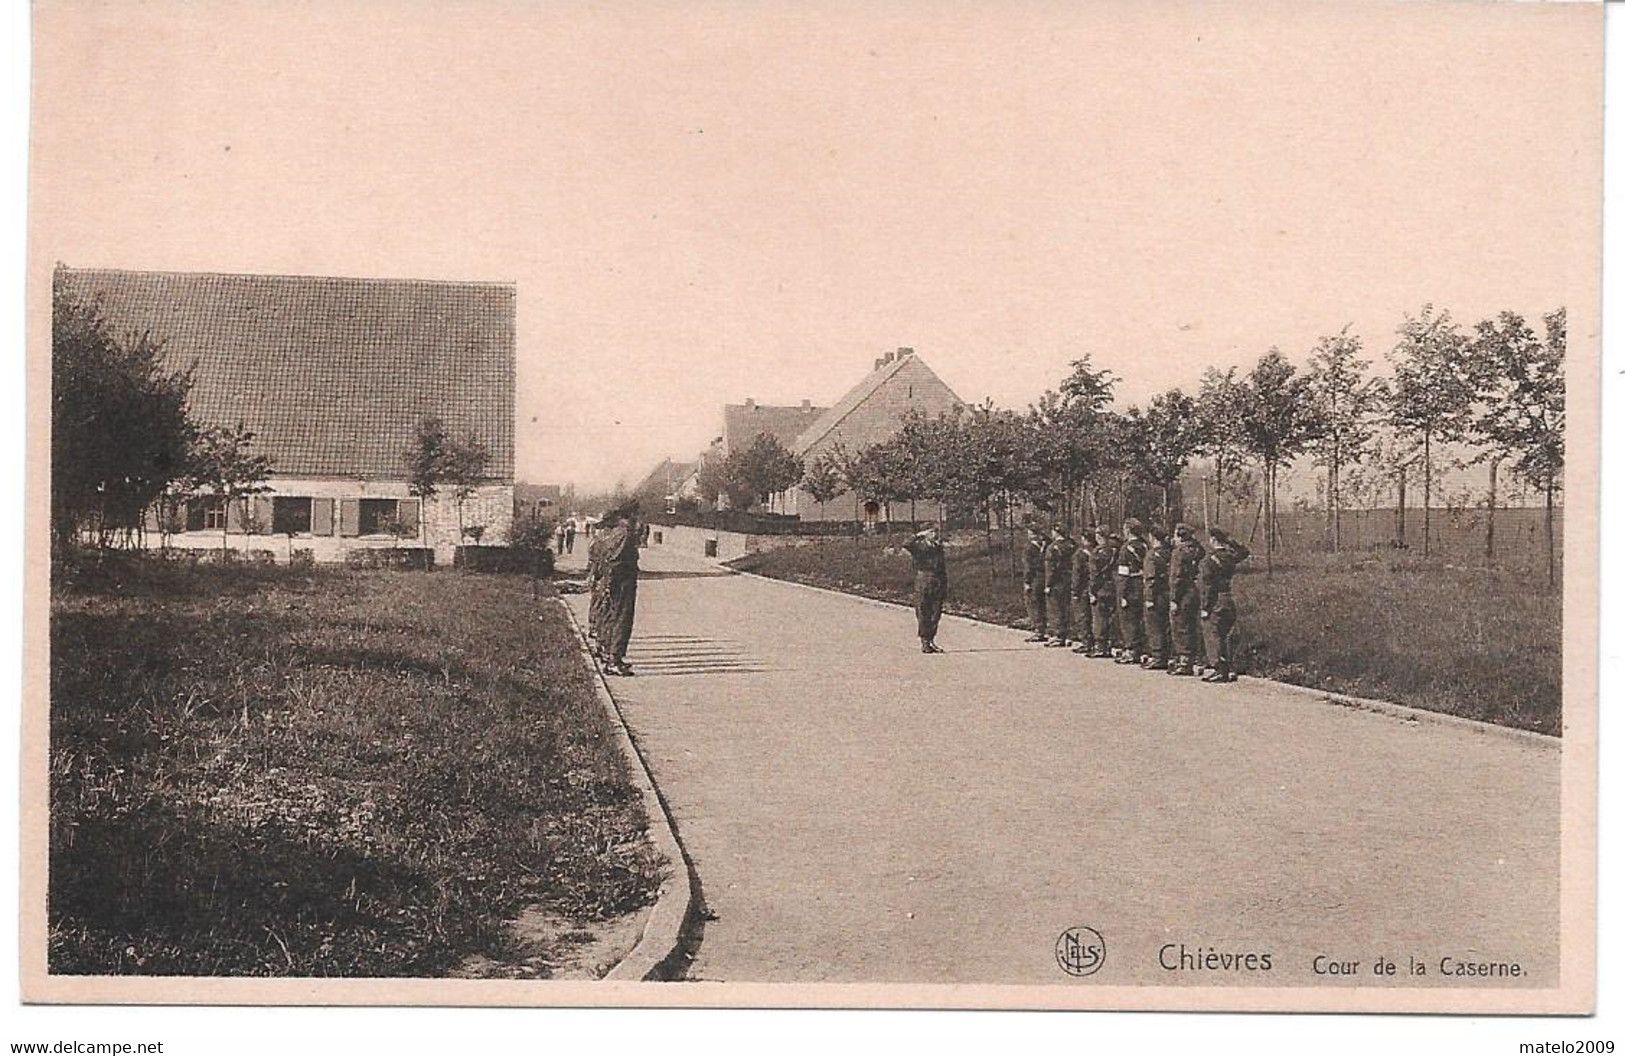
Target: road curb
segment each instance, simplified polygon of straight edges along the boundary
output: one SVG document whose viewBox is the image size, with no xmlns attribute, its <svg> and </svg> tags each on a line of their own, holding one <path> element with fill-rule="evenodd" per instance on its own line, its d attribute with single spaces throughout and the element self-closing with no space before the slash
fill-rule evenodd
<svg viewBox="0 0 1625 1056">
<path fill-rule="evenodd" d="M 1517 741 L 1536 748 L 1561 750 L 1562 741 L 1560 737 L 1417 708 L 1379 699 L 1354 696 L 1251 675 L 1242 675 L 1238 681 L 1253 683 L 1348 709 L 1369 712 L 1402 721 L 1453 727 L 1477 734 Z M 728 569 L 735 574 L 824 594 L 857 600 L 871 605 L 913 612 L 912 606 L 786 579 L 781 579 L 736 569 Z M 1015 632 L 1021 629 L 975 617 L 946 613 L 942 618 Z"/>
<path fill-rule="evenodd" d="M 634 948 L 602 978 L 608 981 L 653 981 L 679 978 L 685 965 L 689 939 L 701 917 L 693 864 L 677 836 L 670 810 L 654 783 L 653 776 L 595 657 L 572 608 L 561 596 L 555 600 L 565 612 L 591 676 L 597 696 L 612 719 L 617 741 L 628 762 L 633 782 L 638 787 L 649 822 L 650 841 L 672 866 Z"/>
</svg>

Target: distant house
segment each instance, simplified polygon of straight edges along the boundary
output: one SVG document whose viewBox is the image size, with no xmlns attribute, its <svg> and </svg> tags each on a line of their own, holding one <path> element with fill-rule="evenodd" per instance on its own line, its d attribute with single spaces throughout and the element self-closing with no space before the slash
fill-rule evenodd
<svg viewBox="0 0 1625 1056">
<path fill-rule="evenodd" d="M 765 405 L 748 398 L 743 404 L 729 404 L 724 406 L 721 456 L 725 458 L 730 454 L 748 449 L 759 436 L 767 435 L 776 439 L 788 449 L 793 450 L 798 437 L 825 413 L 827 408 L 815 406 L 808 400 L 802 400 L 799 405 Z"/>
<path fill-rule="evenodd" d="M 514 517 L 518 519 L 557 515 L 563 499 L 563 486 L 554 484 L 535 484 L 524 482 L 519 482 L 514 485 Z"/>
<path fill-rule="evenodd" d="M 227 547 L 270 551 L 282 560 L 301 549 L 316 561 L 341 561 L 346 551 L 361 547 L 428 546 L 446 563 L 461 541 L 505 542 L 511 529 L 514 503 L 515 293 L 511 284 L 287 276 L 207 274 L 61 268 L 61 281 L 82 299 L 96 300 L 116 333 L 145 332 L 163 342 L 168 365 L 193 370 L 190 412 L 201 424 L 229 428 L 241 423 L 255 433 L 254 452 L 273 459 L 268 492 L 227 506 L 215 498 L 196 496 L 180 508 L 149 514 L 148 544 L 201 548 Z M 445 489 L 426 502 L 410 494 L 404 460 L 421 419 L 436 416 L 457 436 L 470 434 L 490 452 L 483 482 L 460 504 Z"/>
<path fill-rule="evenodd" d="M 901 428 L 908 415 L 914 412 L 931 418 L 963 406 L 963 401 L 909 348 L 901 348 L 876 360 L 872 371 L 798 435 L 789 447 L 808 467 L 822 454 L 840 447 L 854 454 L 872 445 L 891 439 Z M 865 496 L 847 493 L 822 506 L 798 486 L 783 496 L 782 510 L 806 520 L 876 520 L 886 515 L 880 504 Z"/>
</svg>

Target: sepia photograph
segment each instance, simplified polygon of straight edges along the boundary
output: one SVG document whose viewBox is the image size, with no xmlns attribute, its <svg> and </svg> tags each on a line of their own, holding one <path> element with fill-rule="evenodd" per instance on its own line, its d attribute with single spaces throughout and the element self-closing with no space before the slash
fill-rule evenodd
<svg viewBox="0 0 1625 1056">
<path fill-rule="evenodd" d="M 29 221 L 21 931 L 22 999 L 36 1003 L 1078 1009 L 1586 1014 L 1595 1010 L 1603 27 L 1601 3 L 1173 2 L 460 3 L 39 0 L 33 8 Z"/>
</svg>

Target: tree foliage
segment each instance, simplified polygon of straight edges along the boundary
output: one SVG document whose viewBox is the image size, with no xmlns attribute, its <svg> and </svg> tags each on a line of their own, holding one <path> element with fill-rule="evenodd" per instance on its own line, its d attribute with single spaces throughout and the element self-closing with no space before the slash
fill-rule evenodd
<svg viewBox="0 0 1625 1056">
<path fill-rule="evenodd" d="M 730 505 L 740 509 L 767 504 L 773 495 L 788 490 L 802 478 L 803 463 L 774 436 L 763 432 L 757 436 L 748 447 L 730 453 L 722 466 L 722 489 L 727 494 Z"/>
</svg>

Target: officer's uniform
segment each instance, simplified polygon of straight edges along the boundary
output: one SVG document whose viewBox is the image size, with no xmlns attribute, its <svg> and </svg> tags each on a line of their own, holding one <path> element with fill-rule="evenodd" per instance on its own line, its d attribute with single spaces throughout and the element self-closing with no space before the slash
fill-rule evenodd
<svg viewBox="0 0 1625 1056">
<path fill-rule="evenodd" d="M 1098 541 L 1092 555 L 1090 570 L 1090 597 L 1093 619 L 1092 629 L 1095 643 L 1094 657 L 1108 658 L 1113 655 L 1114 634 L 1117 621 L 1116 608 L 1114 568 L 1116 552 L 1115 537 L 1109 537 L 1104 541 Z"/>
<path fill-rule="evenodd" d="M 1072 612 L 1072 561 L 1077 545 L 1062 532 L 1049 543 L 1044 552 L 1044 569 L 1048 611 L 1048 628 L 1052 635 L 1049 645 L 1064 646 L 1070 643 Z"/>
<path fill-rule="evenodd" d="M 1045 576 L 1044 563 L 1045 545 L 1034 533 L 1030 533 L 1024 555 L 1024 593 L 1028 616 L 1033 632 L 1026 641 L 1044 641 L 1047 636 L 1047 608 L 1045 598 Z"/>
<path fill-rule="evenodd" d="M 924 652 L 938 652 L 934 639 L 939 626 L 947 589 L 947 570 L 944 547 L 940 541 L 920 533 L 903 545 L 912 558 L 915 575 L 914 596 L 917 619 L 917 631 Z"/>
<path fill-rule="evenodd" d="M 605 598 L 600 632 L 608 639 L 604 644 L 612 673 L 623 674 L 630 673 L 624 659 L 634 627 L 638 576 L 638 534 L 629 523 L 621 523 L 604 536 L 603 572 Z"/>
<path fill-rule="evenodd" d="M 1200 584 L 1204 635 L 1210 668 L 1203 681 L 1229 681 L 1234 680 L 1232 644 L 1232 636 L 1236 618 L 1236 609 L 1232 591 L 1232 579 L 1239 563 L 1250 555 L 1245 545 L 1230 540 L 1214 548 L 1201 563 Z"/>
<path fill-rule="evenodd" d="M 607 589 L 607 578 L 604 574 L 604 536 L 601 532 L 593 540 L 589 548 L 587 568 L 587 585 L 589 605 L 588 616 L 588 634 L 601 650 L 604 639 L 602 628 Z"/>
<path fill-rule="evenodd" d="M 1170 560 L 1170 622 L 1177 658 L 1172 674 L 1190 675 L 1203 654 L 1201 608 L 1201 598 L 1198 586 L 1199 569 L 1207 553 L 1193 534 L 1177 538 Z"/>
<path fill-rule="evenodd" d="M 1079 540 L 1072 559 L 1071 586 L 1074 612 L 1077 616 L 1076 645 L 1074 652 L 1087 655 L 1095 652 L 1095 640 L 1093 632 L 1093 614 L 1090 602 L 1090 583 L 1094 544 L 1089 534 L 1085 533 Z"/>
<path fill-rule="evenodd" d="M 1130 536 L 1117 552 L 1116 576 L 1118 589 L 1119 646 L 1121 650 L 1117 658 L 1120 663 L 1137 663 L 1145 651 L 1145 636 L 1143 574 L 1146 545 L 1139 536 Z"/>
<path fill-rule="evenodd" d="M 1169 611 L 1170 590 L 1168 575 L 1171 555 L 1166 540 L 1154 536 L 1147 548 L 1143 564 L 1144 614 L 1146 626 L 1147 654 L 1142 666 L 1156 670 L 1166 669 L 1172 653 L 1170 638 Z"/>
</svg>

